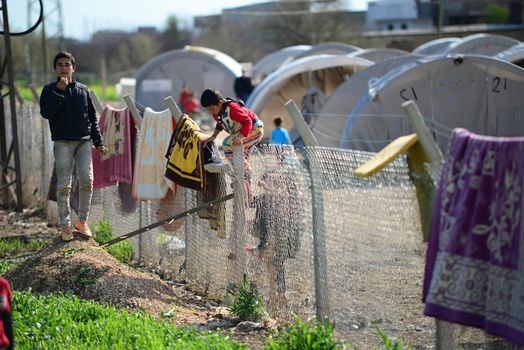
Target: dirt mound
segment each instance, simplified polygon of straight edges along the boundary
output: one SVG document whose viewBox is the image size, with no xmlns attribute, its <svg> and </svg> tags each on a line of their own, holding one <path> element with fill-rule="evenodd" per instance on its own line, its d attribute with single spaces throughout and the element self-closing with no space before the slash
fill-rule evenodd
<svg viewBox="0 0 524 350">
<path fill-rule="evenodd" d="M 73 294 L 83 299 L 87 299 L 129 310 L 142 310 L 158 316 L 176 307 L 177 323 L 197 322 L 203 322 L 207 317 L 205 305 L 199 305 L 198 300 L 180 288 L 174 288 L 154 275 L 139 271 L 121 263 L 91 240 L 83 239 L 78 237 L 70 242 L 64 242 L 57 236 L 37 252 L 7 274 L 7 279 L 12 283 L 15 290 L 27 290 L 31 288 L 33 292 L 41 294 L 62 293 Z M 188 305 L 187 310 L 180 305 Z"/>
</svg>

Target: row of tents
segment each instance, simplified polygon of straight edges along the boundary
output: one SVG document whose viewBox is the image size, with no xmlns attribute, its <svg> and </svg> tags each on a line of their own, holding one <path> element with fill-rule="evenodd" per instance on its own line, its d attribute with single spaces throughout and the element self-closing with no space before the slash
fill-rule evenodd
<svg viewBox="0 0 524 350">
<path fill-rule="evenodd" d="M 524 136 L 524 99 L 519 97 L 524 96 L 524 44 L 512 38 L 495 35 L 479 34 L 460 38 L 444 38 L 427 42 L 410 52 L 387 48 L 364 49 L 341 43 L 325 43 L 313 46 L 303 45 L 288 47 L 267 55 L 253 65 L 252 80 L 259 82 L 246 103 L 265 123 L 265 135 L 269 135 L 273 127 L 272 120 L 278 116 L 283 118 L 286 126 L 292 130 L 293 124 L 283 104 L 291 98 L 297 103 L 321 146 L 377 151 L 397 137 L 412 132 L 401 107 L 402 102 L 412 99 L 416 102 L 441 148 L 446 148 L 452 128 L 463 127 L 480 134 L 499 136 Z M 167 52 L 152 59 L 136 72 L 136 100 L 143 105 L 158 109 L 165 109 L 164 99 L 167 95 L 178 96 L 185 82 L 197 93 L 209 87 L 221 90 L 225 95 L 234 96 L 233 87 L 234 79 L 242 74 L 242 65 L 226 54 L 208 48 L 188 47 Z"/>
</svg>

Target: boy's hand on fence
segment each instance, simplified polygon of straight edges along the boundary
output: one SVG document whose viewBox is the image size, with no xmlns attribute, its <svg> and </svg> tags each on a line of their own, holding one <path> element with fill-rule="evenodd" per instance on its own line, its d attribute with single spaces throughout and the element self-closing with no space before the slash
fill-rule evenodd
<svg viewBox="0 0 524 350">
<path fill-rule="evenodd" d="M 215 140 L 215 136 L 214 135 L 210 136 L 202 142 L 204 142 L 204 146 L 205 145 L 209 143 L 214 141 Z"/>
<path fill-rule="evenodd" d="M 261 261 L 263 261 L 263 255 L 259 249 L 249 244 L 244 247 L 244 250 L 249 252 L 255 256 Z"/>
</svg>

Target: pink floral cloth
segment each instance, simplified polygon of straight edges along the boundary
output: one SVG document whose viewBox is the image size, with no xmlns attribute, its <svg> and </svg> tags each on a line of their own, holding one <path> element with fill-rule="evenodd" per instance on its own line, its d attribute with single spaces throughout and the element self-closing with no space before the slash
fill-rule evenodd
<svg viewBox="0 0 524 350">
<path fill-rule="evenodd" d="M 132 154 L 131 143 L 131 128 L 135 127 L 128 108 L 118 110 L 106 105 L 99 122 L 99 123 L 105 146 L 109 149 L 105 155 L 101 155 L 98 151 L 93 150 L 93 162 L 94 180 L 93 185 L 95 189 L 114 185 L 119 182 L 132 184 L 133 180 Z"/>
</svg>

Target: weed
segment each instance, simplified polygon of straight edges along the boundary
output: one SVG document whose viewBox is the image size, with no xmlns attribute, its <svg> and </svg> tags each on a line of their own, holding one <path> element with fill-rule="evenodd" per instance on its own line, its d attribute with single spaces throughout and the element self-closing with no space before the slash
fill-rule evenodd
<svg viewBox="0 0 524 350">
<path fill-rule="evenodd" d="M 240 320 L 247 321 L 259 321 L 265 313 L 266 309 L 264 302 L 253 284 L 249 283 L 247 276 L 247 274 L 243 274 L 242 282 L 240 286 L 234 286 L 229 292 L 232 294 L 233 298 L 230 308 L 232 313 L 240 318 Z"/>
<path fill-rule="evenodd" d="M 344 349 L 344 344 L 336 341 L 333 336 L 333 326 L 327 319 L 324 325 L 316 320 L 312 321 L 306 322 L 296 316 L 296 324 L 287 327 L 283 332 L 279 334 L 275 340 L 271 339 L 269 340 L 263 350 L 314 350 L 318 349 L 327 350 L 335 350 Z"/>
<path fill-rule="evenodd" d="M 404 349 L 404 347 L 401 341 L 399 340 L 390 339 L 384 332 L 379 329 L 377 325 L 373 324 L 373 326 L 376 330 L 378 334 L 381 339 L 384 346 L 384 350 L 400 350 Z"/>
<path fill-rule="evenodd" d="M 89 285 L 94 284 L 96 283 L 96 279 L 90 278 L 86 278 L 90 271 L 91 273 L 91 268 L 89 267 L 81 267 L 77 273 L 74 277 L 73 281 L 73 285 L 78 286 L 85 286 Z"/>
</svg>

